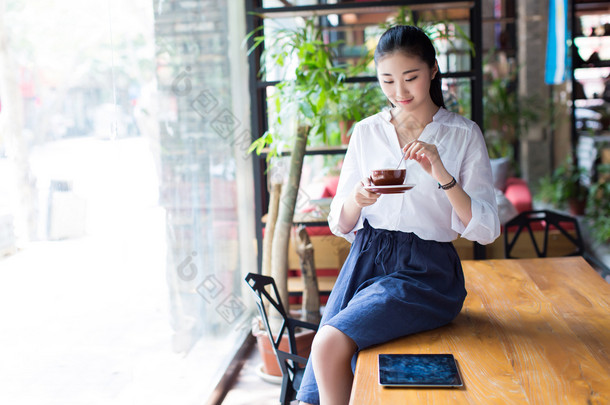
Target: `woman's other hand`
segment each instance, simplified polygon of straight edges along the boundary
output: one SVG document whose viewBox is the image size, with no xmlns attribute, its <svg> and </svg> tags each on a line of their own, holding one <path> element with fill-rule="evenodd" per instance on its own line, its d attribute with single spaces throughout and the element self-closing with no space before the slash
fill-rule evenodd
<svg viewBox="0 0 610 405">
<path fill-rule="evenodd" d="M 447 178 L 451 181 L 451 175 L 449 174 L 444 166 L 437 149 L 435 145 L 427 143 L 418 140 L 403 147 L 403 153 L 406 152 L 405 159 L 416 160 L 422 168 L 438 182 L 445 185 Z"/>
</svg>

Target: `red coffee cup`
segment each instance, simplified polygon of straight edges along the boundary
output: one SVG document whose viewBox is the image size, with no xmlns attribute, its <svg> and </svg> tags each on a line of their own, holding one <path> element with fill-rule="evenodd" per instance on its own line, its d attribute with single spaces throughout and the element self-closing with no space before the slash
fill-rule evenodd
<svg viewBox="0 0 610 405">
<path fill-rule="evenodd" d="M 372 170 L 370 178 L 371 182 L 376 186 L 380 186 L 399 185 L 403 184 L 406 176 L 406 169 L 382 169 Z"/>
</svg>

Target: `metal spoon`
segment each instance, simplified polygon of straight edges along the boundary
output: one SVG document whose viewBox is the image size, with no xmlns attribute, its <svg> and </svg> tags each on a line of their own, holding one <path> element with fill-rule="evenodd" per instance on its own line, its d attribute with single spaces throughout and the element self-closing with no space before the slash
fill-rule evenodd
<svg viewBox="0 0 610 405">
<path fill-rule="evenodd" d="M 398 169 L 400 166 L 406 155 L 407 150 L 405 149 L 405 151 L 403 153 L 401 159 L 400 159 L 396 169 Z M 408 147 L 410 144 L 416 141 L 416 139 L 409 142 L 405 145 L 405 148 Z"/>
</svg>

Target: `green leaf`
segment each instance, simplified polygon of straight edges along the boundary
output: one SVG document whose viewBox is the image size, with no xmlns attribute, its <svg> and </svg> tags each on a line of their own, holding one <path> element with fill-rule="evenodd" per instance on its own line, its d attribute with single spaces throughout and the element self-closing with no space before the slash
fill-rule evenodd
<svg viewBox="0 0 610 405">
<path fill-rule="evenodd" d="M 326 103 L 327 99 L 327 97 L 326 92 L 320 92 L 319 95 L 318 100 L 316 104 L 316 112 L 320 113 L 323 109 Z"/>
</svg>

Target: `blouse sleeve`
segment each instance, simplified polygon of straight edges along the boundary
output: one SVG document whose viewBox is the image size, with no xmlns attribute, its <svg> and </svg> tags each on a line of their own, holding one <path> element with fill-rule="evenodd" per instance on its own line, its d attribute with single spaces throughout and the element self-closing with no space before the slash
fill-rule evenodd
<svg viewBox="0 0 610 405">
<path fill-rule="evenodd" d="M 471 205 L 472 217 L 468 225 L 464 226 L 454 209 L 452 213 L 452 229 L 461 234 L 463 238 L 483 244 L 488 244 L 494 241 L 500 234 L 500 226 L 491 170 L 491 166 L 482 133 L 478 125 L 474 124 L 461 167 L 458 180 L 464 190 L 471 197 Z"/>
<path fill-rule="evenodd" d="M 355 186 L 362 178 L 359 161 L 361 161 L 360 156 L 362 152 L 361 147 L 361 127 L 357 122 L 350 138 L 349 146 L 345 155 L 341 171 L 336 193 L 331 203 L 330 212 L 328 217 L 328 221 L 331 232 L 336 235 L 343 237 L 351 243 L 355 238 L 355 230 L 363 228 L 362 214 L 359 218 L 355 226 L 350 232 L 346 233 L 341 232 L 339 228 L 339 219 L 345 199 L 349 197 Z"/>
</svg>

